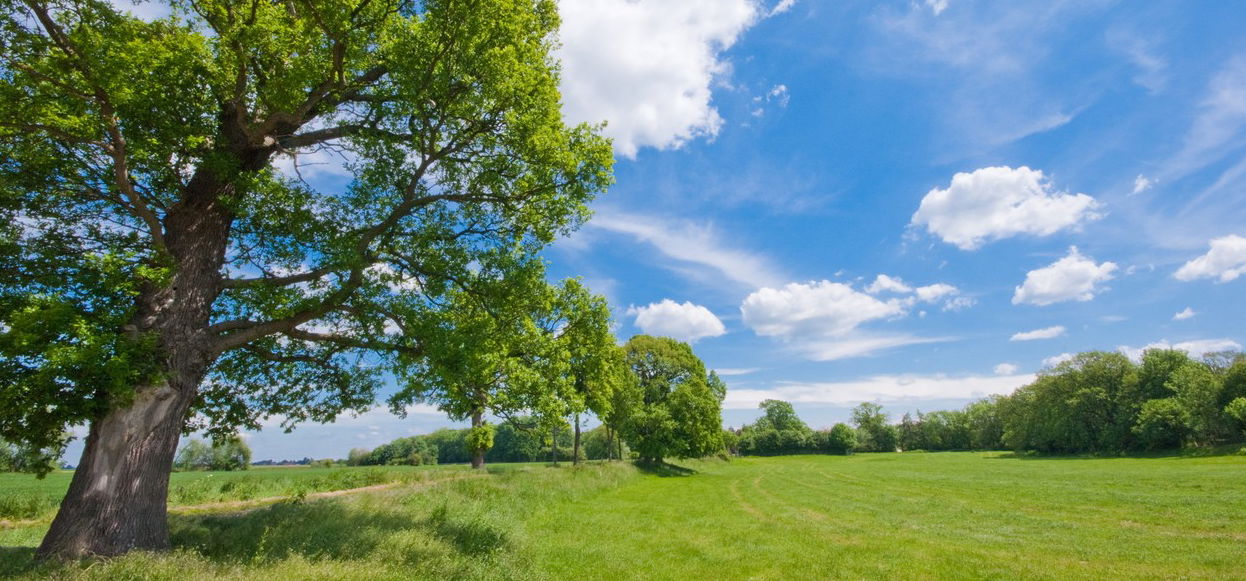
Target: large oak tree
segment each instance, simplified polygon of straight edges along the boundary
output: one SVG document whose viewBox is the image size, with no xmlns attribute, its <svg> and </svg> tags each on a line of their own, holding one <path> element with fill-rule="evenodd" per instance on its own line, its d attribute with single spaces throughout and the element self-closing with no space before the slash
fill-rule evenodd
<svg viewBox="0 0 1246 581">
<path fill-rule="evenodd" d="M 371 403 L 379 379 L 421 365 L 427 348 L 416 329 L 435 327 L 450 293 L 505 292 L 507 274 L 530 267 L 539 248 L 587 217 L 587 202 L 610 182 L 610 145 L 590 127 L 569 128 L 562 122 L 553 49 L 558 21 L 556 5 L 548 0 L 174 0 L 171 17 L 147 23 L 98 0 L 0 0 L 0 355 L 0 437 L 40 448 L 52 443 L 66 425 L 89 424 L 84 453 L 60 510 L 38 552 L 44 556 L 106 555 L 168 547 L 166 512 L 168 474 L 179 435 L 191 425 L 222 434 L 272 415 L 320 422 Z M 345 173 L 306 182 L 309 160 L 342 158 Z"/>
</svg>

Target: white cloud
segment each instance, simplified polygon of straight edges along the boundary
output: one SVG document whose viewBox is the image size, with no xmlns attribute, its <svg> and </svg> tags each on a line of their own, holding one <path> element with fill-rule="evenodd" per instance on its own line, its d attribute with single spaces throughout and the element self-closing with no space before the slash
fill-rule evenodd
<svg viewBox="0 0 1246 581">
<path fill-rule="evenodd" d="M 1133 189 L 1131 195 L 1135 195 L 1152 188 L 1155 182 L 1141 174 L 1139 174 L 1135 179 Z"/>
<path fill-rule="evenodd" d="M 925 0 L 926 6 L 930 8 L 933 14 L 937 16 L 941 14 L 945 10 L 946 10 L 949 4 L 949 0 Z"/>
<path fill-rule="evenodd" d="M 1240 143 L 1243 128 L 1246 128 L 1246 54 L 1230 60 L 1211 80 L 1204 99 L 1180 150 L 1166 169 L 1168 182 L 1213 163 L 1234 150 Z"/>
<path fill-rule="evenodd" d="M 765 287 L 754 292 L 744 299 L 741 308 L 744 322 L 759 335 L 790 338 L 815 336 L 841 336 L 853 331 L 864 322 L 900 316 L 906 313 L 905 303 L 896 299 L 883 301 L 857 291 L 848 284 L 825 281 L 808 283 L 790 283 L 779 289 Z"/>
<path fill-rule="evenodd" d="M 931 338 L 902 334 L 879 334 L 862 331 L 860 327 L 867 322 L 905 317 L 914 303 L 913 297 L 893 298 L 884 301 L 854 289 L 849 284 L 824 281 L 807 283 L 790 283 L 781 288 L 764 287 L 747 296 L 741 305 L 742 320 L 758 335 L 778 338 L 809 359 L 822 361 L 864 356 L 881 350 L 907 345 L 944 341 L 948 338 Z"/>
<path fill-rule="evenodd" d="M 1041 171 L 1023 166 L 1015 169 L 1008 167 L 990 167 L 978 169 L 971 173 L 956 173 L 947 189 L 934 188 L 925 195 L 910 222 L 915 226 L 925 226 L 927 231 L 964 250 L 975 250 L 990 241 L 1021 235 L 1047 236 L 1063 230 L 1076 228 L 1083 222 L 1100 218 L 1095 210 L 1100 206 L 1093 197 L 1085 194 L 1071 194 L 1055 191 Z"/>
<path fill-rule="evenodd" d="M 1035 379 L 1033 374 L 998 376 L 954 376 L 940 375 L 880 375 L 853 381 L 817 383 L 780 382 L 777 387 L 768 390 L 748 389 L 729 389 L 724 404 L 725 409 L 755 409 L 760 402 L 766 399 L 779 399 L 797 404 L 823 404 L 848 406 L 867 401 L 886 403 L 896 403 L 929 400 L 964 399 L 979 398 L 995 394 L 1007 394 Z"/>
<path fill-rule="evenodd" d="M 660 0 L 562 0 L 558 6 L 562 17 L 561 35 L 562 89 L 565 115 L 569 122 L 608 122 L 604 133 L 613 139 L 616 153 L 633 158 L 641 147 L 676 148 L 693 139 L 715 136 L 724 122 L 711 102 L 714 80 L 727 74 L 730 66 L 721 55 L 760 17 L 758 4 L 751 0 L 690 0 L 667 2 Z"/>
<path fill-rule="evenodd" d="M 751 374 L 761 370 L 763 368 L 754 367 L 750 368 L 715 368 L 714 371 L 720 376 L 726 377 L 729 376 L 735 376 Z"/>
<path fill-rule="evenodd" d="M 713 271 L 722 277 L 751 289 L 778 284 L 782 278 L 765 258 L 745 251 L 728 248 L 719 238 L 712 226 L 688 222 L 670 223 L 658 217 L 634 215 L 618 212 L 600 212 L 586 225 L 590 229 L 595 228 L 629 235 L 641 241 L 650 243 L 665 255 L 678 261 L 694 264 Z"/>
<path fill-rule="evenodd" d="M 1152 93 L 1162 90 L 1167 83 L 1168 79 L 1167 71 L 1168 62 L 1157 54 L 1154 37 L 1144 36 L 1133 31 L 1119 27 L 1108 29 L 1106 36 L 1106 40 L 1108 47 L 1123 55 L 1136 67 L 1137 71 L 1133 79 L 1136 84 L 1145 88 Z"/>
<path fill-rule="evenodd" d="M 863 289 L 868 293 L 873 294 L 877 294 L 884 291 L 888 291 L 898 293 L 910 293 L 914 289 L 903 282 L 903 280 L 897 277 L 893 278 L 885 274 L 879 274 L 871 284 Z"/>
<path fill-rule="evenodd" d="M 1010 376 L 1015 374 L 1020 369 L 1016 364 L 1006 363 L 1001 363 L 995 366 L 993 370 L 996 375 Z"/>
<path fill-rule="evenodd" d="M 787 12 L 795 5 L 797 0 L 781 0 L 769 11 L 768 16 L 773 16 Z"/>
<path fill-rule="evenodd" d="M 1189 306 L 1183 310 L 1173 315 L 1173 320 L 1176 321 L 1186 320 L 1196 316 L 1197 312 L 1193 310 Z"/>
<path fill-rule="evenodd" d="M 1043 306 L 1066 301 L 1088 301 L 1094 298 L 1095 294 L 1102 291 L 1098 284 L 1113 279 L 1112 273 L 1118 269 L 1117 265 L 1111 262 L 1096 264 L 1092 258 L 1082 256 L 1075 246 L 1070 248 L 1068 255 L 1052 264 L 1029 272 L 1024 283 L 1016 288 L 1012 303 Z"/>
<path fill-rule="evenodd" d="M 864 288 L 865 292 L 876 295 L 885 292 L 900 294 L 912 294 L 901 303 L 907 306 L 912 306 L 918 302 L 933 303 L 944 301 L 943 311 L 957 311 L 974 305 L 976 301 L 969 297 L 960 296 L 960 290 L 955 286 L 944 283 L 938 283 L 914 288 L 898 277 L 894 277 L 884 274 L 878 274 L 874 281 Z M 926 312 L 922 311 L 920 316 L 924 317 Z"/>
<path fill-rule="evenodd" d="M 1066 332 L 1066 327 L 1057 325 L 1050 327 L 1035 330 L 1026 332 L 1019 332 L 1011 336 L 1010 341 L 1029 341 L 1034 340 L 1049 339 L 1061 336 Z"/>
<path fill-rule="evenodd" d="M 1198 358 L 1207 353 L 1222 351 L 1238 351 L 1242 350 L 1242 345 L 1231 339 L 1223 338 L 1221 339 L 1207 339 L 1186 341 L 1175 343 L 1170 343 L 1166 340 L 1151 343 L 1141 347 L 1119 346 L 1117 350 L 1136 361 L 1140 361 L 1143 353 L 1147 350 L 1154 349 L 1171 349 L 1185 351 L 1192 357 Z"/>
<path fill-rule="evenodd" d="M 646 334 L 669 337 L 688 342 L 694 342 L 702 338 L 719 336 L 725 334 L 726 330 L 720 319 L 705 307 L 690 302 L 676 303 L 669 299 L 643 307 L 630 307 L 626 314 L 635 316 L 634 324 Z"/>
<path fill-rule="evenodd" d="M 960 292 L 956 287 L 943 283 L 935 284 L 916 288 L 914 292 L 917 298 L 923 302 L 931 303 L 947 297 L 956 295 Z"/>
<path fill-rule="evenodd" d="M 1072 360 L 1075 355 L 1067 352 L 1046 358 L 1042 361 L 1043 367 L 1053 367 L 1057 366 L 1061 363 Z"/>
<path fill-rule="evenodd" d="M 1246 238 L 1235 234 L 1211 240 L 1209 244 L 1210 248 L 1207 253 L 1185 263 L 1174 275 L 1178 280 L 1189 281 L 1204 278 L 1218 278 L 1218 282 L 1223 283 L 1231 281 L 1246 273 Z"/>
</svg>

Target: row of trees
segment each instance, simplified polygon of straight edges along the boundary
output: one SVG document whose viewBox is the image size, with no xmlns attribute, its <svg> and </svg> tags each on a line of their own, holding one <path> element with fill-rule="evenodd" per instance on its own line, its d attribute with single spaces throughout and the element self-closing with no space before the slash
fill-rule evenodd
<svg viewBox="0 0 1246 581">
<path fill-rule="evenodd" d="M 484 333 L 493 341 L 516 340 L 514 348 L 458 356 L 458 361 L 427 370 L 422 381 L 394 396 L 399 405 L 415 402 L 433 403 L 457 420 L 471 419 L 472 427 L 461 430 L 444 429 L 426 435 L 400 439 L 372 450 L 353 450 L 348 462 L 356 464 L 416 464 L 470 461 L 477 468 L 489 461 L 578 460 L 585 458 L 623 459 L 632 450 L 641 462 L 660 463 L 664 458 L 704 456 L 722 451 L 721 406 L 727 386 L 714 372 L 709 372 L 688 344 L 668 338 L 637 335 L 619 348 L 608 331 L 608 311 L 603 303 L 580 294 L 580 306 L 558 311 L 563 315 L 533 326 L 534 319 L 520 318 L 519 333 L 498 329 L 496 317 L 480 315 L 466 331 Z M 592 412 L 603 424 L 584 438 L 581 415 Z M 487 415 L 506 419 L 497 425 L 485 421 Z M 441 331 L 452 337 L 457 329 L 450 327 Z"/>
<path fill-rule="evenodd" d="M 1036 381 L 1007 396 L 994 396 L 971 403 L 960 410 L 907 413 L 894 425 L 878 403 L 862 403 L 851 411 L 854 429 L 839 423 L 832 430 L 816 432 L 804 424 L 787 402 L 768 400 L 762 403 L 763 416 L 734 434 L 740 454 L 766 455 L 815 452 L 925 450 L 1004 449 L 1050 453 L 1120 453 L 1246 441 L 1246 355 L 1234 352 L 1209 354 L 1200 359 L 1191 358 L 1184 350 L 1145 350 L 1138 364 L 1119 352 L 1087 351 L 1040 373 Z M 845 447 L 833 438 L 835 431 L 856 436 L 854 445 Z"/>
<path fill-rule="evenodd" d="M 597 460 L 630 458 L 630 450 L 625 443 L 620 451 L 605 425 L 599 426 L 582 434 L 582 446 L 578 457 L 574 455 L 574 433 L 570 425 L 565 425 L 552 436 L 536 429 L 536 423 L 528 416 L 502 422 L 496 426 L 493 447 L 485 453 L 485 462 L 513 462 Z M 427 434 L 397 439 L 373 449 L 360 448 L 352 449 L 345 463 L 354 466 L 385 465 L 420 465 L 470 462 L 471 454 L 467 444 L 470 429 L 455 429 L 443 428 Z"/>
<path fill-rule="evenodd" d="M 192 439 L 182 447 L 174 461 L 174 468 L 182 471 L 197 470 L 228 471 L 246 470 L 251 466 L 252 451 L 246 443 L 239 435 L 236 434 L 208 442 L 198 439 Z"/>
</svg>

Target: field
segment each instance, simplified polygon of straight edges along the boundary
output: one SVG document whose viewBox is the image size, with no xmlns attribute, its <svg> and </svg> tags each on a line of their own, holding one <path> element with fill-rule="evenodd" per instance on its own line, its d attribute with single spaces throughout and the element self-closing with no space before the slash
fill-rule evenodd
<svg viewBox="0 0 1246 581">
<path fill-rule="evenodd" d="M 30 556 L 47 522 L 0 529 L 0 577 L 88 579 L 485 578 L 621 579 L 1010 578 L 1246 578 L 1246 455 L 1122 459 L 1021 458 L 995 453 L 909 453 L 761 458 L 683 463 L 684 468 L 645 473 L 622 463 L 553 468 L 536 465 L 498 465 L 479 475 L 458 467 L 411 469 L 409 480 L 395 487 L 324 499 L 304 498 L 246 510 L 235 506 L 175 513 L 172 519 L 175 552 L 165 555 L 138 554 L 115 560 L 29 570 Z"/>
</svg>

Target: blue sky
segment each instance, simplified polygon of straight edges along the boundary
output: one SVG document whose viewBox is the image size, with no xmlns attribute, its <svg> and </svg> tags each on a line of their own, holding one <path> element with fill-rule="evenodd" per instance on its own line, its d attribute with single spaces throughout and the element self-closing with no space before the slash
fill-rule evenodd
<svg viewBox="0 0 1246 581">
<path fill-rule="evenodd" d="M 856 402 L 877 401 L 893 414 L 956 407 L 985 394 L 1010 392 L 1061 355 L 1095 348 L 1137 353 L 1147 345 L 1173 345 L 1193 351 L 1240 349 L 1245 342 L 1246 185 L 1246 9 L 1234 2 L 970 2 L 959 0 L 871 2 L 708 0 L 563 0 L 564 111 L 570 121 L 606 121 L 617 152 L 616 185 L 596 203 L 594 221 L 547 251 L 552 277 L 579 276 L 611 302 L 621 340 L 642 331 L 685 339 L 729 384 L 724 423 L 737 426 L 752 419 L 761 398 L 788 399 L 815 429 L 844 420 Z M 420 408 L 403 420 L 379 410 L 324 426 L 302 426 L 289 436 L 272 429 L 249 436 L 257 457 L 344 456 L 347 450 L 450 424 L 436 410 Z"/>
</svg>

